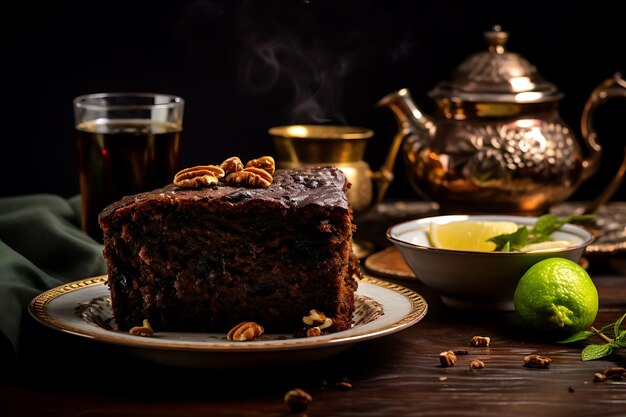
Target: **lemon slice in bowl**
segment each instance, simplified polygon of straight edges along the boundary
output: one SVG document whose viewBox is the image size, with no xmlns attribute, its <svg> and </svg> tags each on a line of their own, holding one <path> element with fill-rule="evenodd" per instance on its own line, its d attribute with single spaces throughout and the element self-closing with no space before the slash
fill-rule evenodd
<svg viewBox="0 0 626 417">
<path fill-rule="evenodd" d="M 430 223 L 429 238 L 433 247 L 437 248 L 457 250 L 480 251 L 488 252 L 493 251 L 496 247 L 495 243 L 487 241 L 491 238 L 501 234 L 507 234 L 515 232 L 518 228 L 517 224 L 513 222 L 503 221 L 473 221 L 467 220 L 440 224 L 438 223 Z"/>
</svg>

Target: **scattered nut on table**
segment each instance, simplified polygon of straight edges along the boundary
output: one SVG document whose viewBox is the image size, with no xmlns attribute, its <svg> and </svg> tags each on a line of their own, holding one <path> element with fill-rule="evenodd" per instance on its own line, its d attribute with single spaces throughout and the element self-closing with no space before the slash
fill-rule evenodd
<svg viewBox="0 0 626 417">
<path fill-rule="evenodd" d="M 603 374 L 607 379 L 614 380 L 618 381 L 623 379 L 625 371 L 625 368 L 621 367 L 607 367 L 603 372 Z"/>
<path fill-rule="evenodd" d="M 531 354 L 524 357 L 524 366 L 534 368 L 548 368 L 552 360 L 547 357 L 535 354 Z"/>
<path fill-rule="evenodd" d="M 311 401 L 313 400 L 310 394 L 303 390 L 299 388 L 294 388 L 286 393 L 284 397 L 284 401 L 291 411 L 295 413 L 300 412 L 306 409 Z"/>
<path fill-rule="evenodd" d="M 594 376 L 593 381 L 596 382 L 605 382 L 607 379 L 606 375 L 605 375 L 602 373 L 595 373 Z"/>
<path fill-rule="evenodd" d="M 489 347 L 490 343 L 490 337 L 477 336 L 473 336 L 470 342 L 470 345 L 476 347 Z"/>
<path fill-rule="evenodd" d="M 442 367 L 449 367 L 454 366 L 457 360 L 457 358 L 454 352 L 452 351 L 444 351 L 439 354 L 439 359 Z"/>
<path fill-rule="evenodd" d="M 485 367 L 485 364 L 481 360 L 475 359 L 469 363 L 469 368 L 472 369 L 481 369 Z"/>
<path fill-rule="evenodd" d="M 352 385 L 349 379 L 347 378 L 341 378 L 336 382 L 335 387 L 341 390 L 348 391 L 353 389 Z"/>
</svg>

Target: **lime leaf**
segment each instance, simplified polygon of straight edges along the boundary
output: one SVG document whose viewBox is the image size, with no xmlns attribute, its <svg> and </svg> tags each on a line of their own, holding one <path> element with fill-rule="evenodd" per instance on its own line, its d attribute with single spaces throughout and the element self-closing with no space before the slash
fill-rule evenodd
<svg viewBox="0 0 626 417">
<path fill-rule="evenodd" d="M 612 353 L 613 349 L 614 348 L 612 344 L 606 344 L 600 345 L 592 344 L 585 347 L 582 351 L 581 357 L 583 361 L 587 361 L 601 358 L 608 355 Z"/>
<path fill-rule="evenodd" d="M 557 341 L 557 343 L 571 343 L 579 341 L 586 339 L 594 334 L 593 332 L 585 330 L 583 330 L 575 333 L 564 339 Z"/>
</svg>

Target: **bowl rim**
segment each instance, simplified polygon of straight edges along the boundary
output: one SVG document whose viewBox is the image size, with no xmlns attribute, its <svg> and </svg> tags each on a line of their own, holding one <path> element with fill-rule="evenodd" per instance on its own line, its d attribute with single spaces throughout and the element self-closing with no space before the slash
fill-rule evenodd
<svg viewBox="0 0 626 417">
<path fill-rule="evenodd" d="M 416 223 L 428 225 L 435 220 L 440 220 L 444 223 L 453 221 L 474 220 L 507 221 L 512 221 L 519 224 L 532 225 L 540 217 L 536 216 L 500 215 L 492 215 L 482 214 L 478 215 L 470 214 L 466 215 L 460 214 L 454 214 L 450 215 L 439 215 L 413 219 L 395 224 L 387 228 L 386 233 L 387 239 L 396 245 L 426 251 L 459 254 L 470 254 L 480 256 L 523 256 L 531 254 L 543 254 L 569 252 L 584 248 L 591 244 L 595 238 L 592 234 L 583 227 L 573 224 L 568 223 L 562 226 L 558 231 L 568 232 L 577 236 L 582 239 L 582 242 L 565 248 L 556 248 L 539 251 L 521 252 L 517 251 L 511 252 L 507 252 L 493 251 L 489 252 L 438 248 L 407 242 L 392 235 L 394 229 L 405 227 L 410 224 Z"/>
</svg>

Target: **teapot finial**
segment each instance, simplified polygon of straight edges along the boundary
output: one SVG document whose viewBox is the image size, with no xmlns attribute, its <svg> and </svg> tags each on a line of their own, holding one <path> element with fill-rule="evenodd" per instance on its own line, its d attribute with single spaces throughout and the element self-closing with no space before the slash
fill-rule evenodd
<svg viewBox="0 0 626 417">
<path fill-rule="evenodd" d="M 504 46 L 508 40 L 509 36 L 509 33 L 502 30 L 500 25 L 494 25 L 490 31 L 484 32 L 485 39 L 489 45 L 490 52 L 494 52 L 498 54 L 504 54 L 505 50 Z"/>
</svg>

